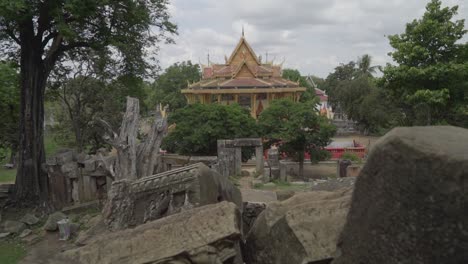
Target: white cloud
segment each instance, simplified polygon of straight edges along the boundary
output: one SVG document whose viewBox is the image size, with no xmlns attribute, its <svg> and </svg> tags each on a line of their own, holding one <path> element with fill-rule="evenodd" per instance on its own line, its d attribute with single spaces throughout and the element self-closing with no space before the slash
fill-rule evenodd
<svg viewBox="0 0 468 264">
<path fill-rule="evenodd" d="M 224 62 L 224 55 L 229 56 L 237 43 L 244 27 L 246 37 L 258 55 L 264 56 L 267 51 L 270 59 L 276 56 L 276 61 L 280 62 L 286 57 L 285 67 L 296 67 L 304 74 L 313 74 L 324 77 L 340 63 L 345 63 L 367 53 L 373 56 L 375 64 L 383 65 L 392 60 L 386 55 L 391 49 L 386 36 L 403 32 L 406 23 L 422 16 L 427 1 L 414 0 L 245 0 L 173 0 L 170 9 L 173 19 L 179 26 L 179 34 L 174 45 L 163 45 L 159 58 L 164 68 L 175 62 L 189 59 L 196 63 L 206 63 L 208 52 L 211 61 Z M 459 18 L 468 18 L 468 6 L 464 0 L 443 0 L 443 4 L 448 6 L 459 5 Z"/>
</svg>

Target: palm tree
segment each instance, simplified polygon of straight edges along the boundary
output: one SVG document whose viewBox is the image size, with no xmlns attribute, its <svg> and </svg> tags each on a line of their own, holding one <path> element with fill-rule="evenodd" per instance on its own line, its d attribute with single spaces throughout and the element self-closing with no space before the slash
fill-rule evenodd
<svg viewBox="0 0 468 264">
<path fill-rule="evenodd" d="M 373 77 L 373 74 L 375 74 L 377 69 L 379 69 L 380 71 L 381 67 L 379 66 L 371 66 L 372 58 L 370 55 L 366 54 L 361 57 L 358 58 L 357 67 L 358 65 L 357 74 L 360 76 L 364 76 Z"/>
</svg>

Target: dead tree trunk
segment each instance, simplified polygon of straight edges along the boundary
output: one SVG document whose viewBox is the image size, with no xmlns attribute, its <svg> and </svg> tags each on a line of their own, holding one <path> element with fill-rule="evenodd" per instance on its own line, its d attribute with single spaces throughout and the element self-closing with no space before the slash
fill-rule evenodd
<svg viewBox="0 0 468 264">
<path fill-rule="evenodd" d="M 151 129 L 145 141 L 139 145 L 138 150 L 137 158 L 138 162 L 137 167 L 137 174 L 138 178 L 153 175 L 158 160 L 160 147 L 164 136 L 167 134 L 167 130 L 168 126 L 167 124 L 166 109 L 162 109 L 158 106 L 156 113 Z"/>
<path fill-rule="evenodd" d="M 157 164 L 159 155 L 159 151 L 163 138 L 167 132 L 167 121 L 166 110 L 157 109 L 155 118 L 153 122 L 151 130 L 148 134 L 147 138 L 138 146 L 136 141 L 139 127 L 139 103 L 138 99 L 127 97 L 127 108 L 120 129 L 119 135 L 113 131 L 110 125 L 103 120 L 98 120 L 107 130 L 110 135 L 104 139 L 117 150 L 117 157 L 114 166 L 108 166 L 111 175 L 115 175 L 115 180 L 127 179 L 132 180 L 146 176 L 152 175 Z"/>
<path fill-rule="evenodd" d="M 135 98 L 127 97 L 127 105 L 126 110 L 120 129 L 119 136 L 114 132 L 109 124 L 103 120 L 99 120 L 105 127 L 111 135 L 105 138 L 107 142 L 113 146 L 117 151 L 117 156 L 115 166 L 115 173 L 111 171 L 111 174 L 115 174 L 115 180 L 127 179 L 132 180 L 137 179 L 137 141 L 137 137 L 139 121 L 139 100 Z"/>
</svg>

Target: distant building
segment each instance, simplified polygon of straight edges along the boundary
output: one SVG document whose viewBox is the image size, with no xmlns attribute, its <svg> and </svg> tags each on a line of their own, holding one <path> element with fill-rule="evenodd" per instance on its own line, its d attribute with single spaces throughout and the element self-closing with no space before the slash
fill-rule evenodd
<svg viewBox="0 0 468 264">
<path fill-rule="evenodd" d="M 328 102 L 328 96 L 324 90 L 319 89 L 315 82 L 314 82 L 312 77 L 310 75 L 306 77 L 306 81 L 315 89 L 315 95 L 319 98 L 320 102 L 317 106 L 317 110 L 319 111 L 321 115 L 325 116 L 329 119 L 334 119 L 334 114 L 332 110 L 332 108 Z"/>
<path fill-rule="evenodd" d="M 300 97 L 306 88 L 300 87 L 299 83 L 281 78 L 282 72 L 281 65 L 275 65 L 271 62 L 262 62 L 261 57 L 257 57 L 243 35 L 242 35 L 239 42 L 229 58 L 225 58 L 225 64 L 209 64 L 205 66 L 202 65 L 202 79 L 198 82 L 189 84 L 187 89 L 182 90 L 189 104 L 198 103 L 206 104 L 215 103 L 228 105 L 229 104 L 236 103 L 250 110 L 252 117 L 257 118 L 262 111 L 269 106 L 272 100 L 283 98 L 290 98 L 295 101 L 299 101 Z"/>
</svg>

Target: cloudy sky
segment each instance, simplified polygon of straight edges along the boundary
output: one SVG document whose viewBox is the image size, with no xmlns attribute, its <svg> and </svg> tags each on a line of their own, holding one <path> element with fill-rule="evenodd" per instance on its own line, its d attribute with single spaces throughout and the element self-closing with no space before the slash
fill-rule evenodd
<svg viewBox="0 0 468 264">
<path fill-rule="evenodd" d="M 189 60 L 193 62 L 206 64 L 208 52 L 212 62 L 223 63 L 225 54 L 228 57 L 239 40 L 243 25 L 245 30 L 245 36 L 257 54 L 264 58 L 268 52 L 268 59 L 280 63 L 284 60 L 284 67 L 299 69 L 303 75 L 310 74 L 325 77 L 340 63 L 346 63 L 365 53 L 372 55 L 375 65 L 383 65 L 392 60 L 386 55 L 391 49 L 386 36 L 403 32 L 406 23 L 422 16 L 426 3 L 430 0 L 269 0 L 171 0 L 170 11 L 179 28 L 179 34 L 176 38 L 176 44 L 162 46 L 160 54 L 161 65 L 166 67 L 178 61 Z M 458 19 L 468 18 L 468 0 L 442 0 L 443 4 L 448 6 L 459 5 Z"/>
</svg>

